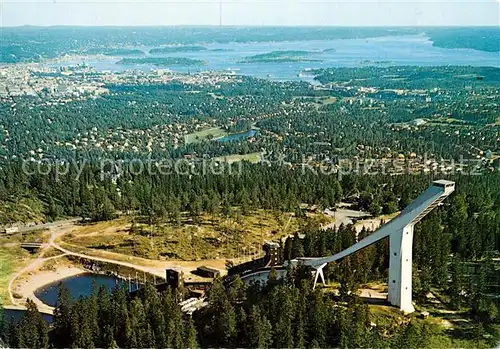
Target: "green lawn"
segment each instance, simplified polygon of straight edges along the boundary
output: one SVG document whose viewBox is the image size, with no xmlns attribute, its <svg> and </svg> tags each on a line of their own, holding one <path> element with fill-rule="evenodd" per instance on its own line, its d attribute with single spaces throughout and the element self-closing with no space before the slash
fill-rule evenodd
<svg viewBox="0 0 500 349">
<path fill-rule="evenodd" d="M 253 163 L 259 163 L 261 160 L 261 155 L 263 155 L 259 152 L 255 152 L 257 153 L 252 153 L 243 155 L 235 154 L 213 158 L 214 161 L 222 162 L 226 162 L 230 164 L 236 162 L 243 161 L 247 161 Z"/>
<path fill-rule="evenodd" d="M 18 246 L 16 247 L 11 246 L 7 247 L 0 247 L 0 304 L 6 304 L 10 303 L 8 292 L 8 285 L 11 279 L 16 272 L 26 265 L 32 258 L 28 252 Z"/>
<path fill-rule="evenodd" d="M 228 133 L 224 130 L 220 128 L 209 128 L 211 129 L 207 129 L 189 134 L 185 136 L 185 143 L 188 144 L 196 143 L 201 142 L 204 140 L 208 140 L 212 139 L 219 138 L 226 136 Z"/>
</svg>

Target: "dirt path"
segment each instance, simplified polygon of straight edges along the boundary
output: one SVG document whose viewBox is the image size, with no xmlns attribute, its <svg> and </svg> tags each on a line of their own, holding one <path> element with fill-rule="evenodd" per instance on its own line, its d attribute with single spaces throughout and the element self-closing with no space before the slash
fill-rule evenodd
<svg viewBox="0 0 500 349">
<path fill-rule="evenodd" d="M 42 227 L 51 229 L 51 235 L 48 244 L 43 244 L 39 255 L 37 259 L 32 262 L 27 266 L 14 275 L 11 279 L 8 286 L 8 290 L 10 301 L 13 306 L 24 306 L 23 303 L 15 299 L 12 291 L 14 282 L 22 275 L 29 272 L 37 269 L 41 267 L 43 263 L 49 260 L 62 257 L 62 255 L 46 258 L 43 257 L 53 242 L 56 236 L 56 229 L 68 225 L 72 225 L 77 220 L 65 220 L 63 221 L 59 221 L 37 226 L 37 228 Z M 24 301 L 27 299 L 23 296 Z M 35 227 L 30 227 L 31 230 Z"/>
<path fill-rule="evenodd" d="M 11 303 L 10 308 L 15 309 L 25 309 L 25 303 L 28 298 L 32 299 L 37 305 L 40 311 L 50 314 L 52 314 L 53 308 L 43 303 L 36 297 L 34 293 L 37 289 L 55 281 L 59 280 L 85 272 L 83 269 L 74 267 L 58 267 L 56 271 L 40 271 L 41 266 L 48 261 L 65 256 L 73 256 L 85 259 L 103 262 L 122 266 L 163 278 L 165 277 L 165 269 L 172 268 L 181 269 L 184 273 L 186 281 L 196 280 L 200 278 L 190 273 L 200 266 L 209 266 L 220 270 L 223 274 L 226 269 L 225 267 L 226 259 L 191 261 L 163 261 L 143 259 L 134 257 L 134 262 L 126 262 L 122 259 L 133 258 L 129 256 L 109 252 L 109 258 L 90 255 L 72 251 L 59 245 L 56 240 L 73 231 L 76 227 L 75 220 L 68 220 L 66 221 L 56 222 L 44 226 L 50 229 L 51 234 L 48 243 L 42 246 L 41 251 L 37 259 L 14 275 L 10 281 L 8 289 Z M 53 257 L 43 258 L 49 247 L 59 250 L 63 254 Z M 248 260 L 239 258 L 232 260 L 239 263 Z M 24 274 L 31 274 L 26 279 L 20 280 Z M 22 298 L 15 299 L 14 293 L 19 294 Z M 114 255 L 118 259 L 113 259 Z M 14 283 L 16 286 L 14 290 Z"/>
</svg>

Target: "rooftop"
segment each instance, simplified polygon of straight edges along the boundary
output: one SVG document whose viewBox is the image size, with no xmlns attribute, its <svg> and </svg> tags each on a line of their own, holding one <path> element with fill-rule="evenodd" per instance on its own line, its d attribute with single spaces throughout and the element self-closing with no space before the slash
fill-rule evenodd
<svg viewBox="0 0 500 349">
<path fill-rule="evenodd" d="M 433 181 L 433 185 L 437 185 L 442 187 L 442 186 L 455 185 L 455 182 L 446 180 L 441 179 L 443 180 L 439 180 Z"/>
</svg>

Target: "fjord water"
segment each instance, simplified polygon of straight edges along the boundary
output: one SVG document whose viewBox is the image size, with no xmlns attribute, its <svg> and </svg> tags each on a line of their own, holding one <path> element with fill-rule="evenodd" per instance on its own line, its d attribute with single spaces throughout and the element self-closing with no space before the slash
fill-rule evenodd
<svg viewBox="0 0 500 349">
<path fill-rule="evenodd" d="M 300 74 L 305 70 L 332 67 L 358 67 L 370 65 L 377 66 L 412 65 L 426 66 L 443 65 L 500 66 L 500 59 L 497 52 L 486 52 L 469 49 L 449 49 L 436 47 L 423 35 L 391 36 L 363 39 L 294 41 L 282 42 L 261 42 L 255 43 L 199 44 L 208 50 L 192 52 L 179 52 L 160 55 L 154 57 L 183 57 L 203 60 L 208 64 L 200 66 L 156 66 L 149 64 L 126 65 L 116 64 L 120 57 L 110 57 L 103 60 L 93 60 L 84 62 L 99 70 L 122 71 L 133 69 L 145 71 L 168 68 L 174 71 L 183 72 L 214 71 L 234 71 L 238 74 L 246 75 L 277 80 L 302 80 L 312 82 L 314 77 L 306 74 Z M 315 52 L 304 58 L 319 61 L 271 63 L 267 62 L 241 63 L 240 61 L 247 57 L 281 50 L 297 50 Z M 54 66 L 81 64 L 81 61 L 50 64 Z M 153 47 L 134 47 L 142 50 L 147 53 Z"/>
</svg>

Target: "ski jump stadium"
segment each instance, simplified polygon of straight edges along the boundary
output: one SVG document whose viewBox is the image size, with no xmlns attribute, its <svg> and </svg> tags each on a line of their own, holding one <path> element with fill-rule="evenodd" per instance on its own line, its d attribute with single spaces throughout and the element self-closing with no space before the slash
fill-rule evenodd
<svg viewBox="0 0 500 349">
<path fill-rule="evenodd" d="M 297 265 L 301 264 L 311 267 L 314 273 L 314 288 L 320 279 L 325 284 L 323 269 L 328 263 L 340 260 L 389 236 L 389 249 L 390 253 L 389 264 L 388 292 L 387 301 L 392 305 L 407 313 L 415 312 L 412 302 L 412 250 L 414 226 L 455 190 L 455 183 L 447 180 L 437 180 L 424 192 L 408 206 L 397 216 L 374 232 L 350 247 L 334 255 L 316 258 L 299 258 L 290 262 Z M 252 281 L 266 281 L 273 267 L 277 271 L 278 277 L 286 276 L 286 268 L 280 267 L 276 263 L 279 254 L 277 244 L 267 244 L 266 255 L 263 260 L 265 264 L 260 268 L 255 268 L 255 265 L 240 265 L 229 271 L 229 275 L 240 275 L 241 279 L 248 283 Z"/>
</svg>

